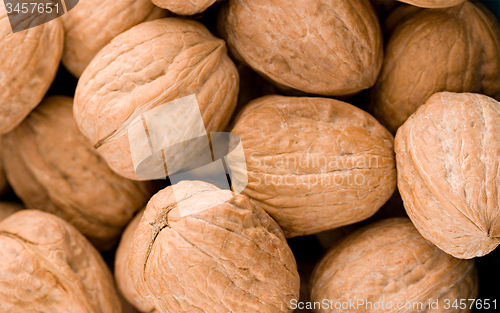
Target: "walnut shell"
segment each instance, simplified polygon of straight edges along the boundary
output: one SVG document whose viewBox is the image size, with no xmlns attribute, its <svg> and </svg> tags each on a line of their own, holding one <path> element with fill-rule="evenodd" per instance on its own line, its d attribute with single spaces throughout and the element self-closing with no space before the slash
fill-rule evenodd
<svg viewBox="0 0 500 313">
<path fill-rule="evenodd" d="M 336 96 L 352 94 L 372 86 L 375 82 L 383 61 L 382 36 L 377 16 L 368 0 L 321 0 L 317 1 L 295 0 L 230 0 L 219 16 L 219 30 L 227 41 L 233 55 L 246 63 L 258 72 L 280 85 L 309 93 Z"/>
<path fill-rule="evenodd" d="M 24 209 L 22 205 L 12 202 L 0 202 L 0 221 L 1 221 L 5 219 L 9 216 L 23 209 Z"/>
<path fill-rule="evenodd" d="M 0 223 L 0 265 L 2 269 L 0 283 L 0 310 L 4 312 L 17 313 L 59 312 L 86 313 L 121 313 L 121 307 L 113 284 L 113 280 L 110 272 L 100 255 L 78 231 L 65 221 L 53 215 L 36 210 L 24 210 L 12 215 Z"/>
<path fill-rule="evenodd" d="M 443 8 L 455 6 L 467 0 L 399 0 L 399 1 L 410 4 L 414 6 L 426 8 Z"/>
<path fill-rule="evenodd" d="M 134 236 L 130 254 L 129 267 L 133 282 L 139 294 L 161 312 L 291 312 L 290 301 L 298 298 L 300 285 L 295 259 L 279 226 L 264 211 L 252 204 L 248 198 L 200 181 L 184 181 L 158 192 L 150 201 Z M 188 213 L 181 214 L 182 209 Z"/>
<path fill-rule="evenodd" d="M 144 210 L 141 210 L 128 225 L 123 234 L 116 252 L 115 263 L 115 277 L 118 288 L 128 302 L 130 303 L 141 312 L 149 312 L 151 313 L 156 312 L 153 306 L 139 295 L 136 290 L 131 279 L 129 269 L 129 261 L 130 251 L 134 234 L 141 220 Z"/>
<path fill-rule="evenodd" d="M 471 258 L 487 254 L 500 244 L 500 217 L 499 200 L 496 190 L 500 180 L 497 174 L 500 149 L 500 103 L 489 97 L 477 94 L 440 92 L 434 95 L 410 117 L 398 131 L 395 144 L 398 174 L 398 187 L 404 202 L 405 209 L 421 235 L 446 252 L 458 258 Z"/>
<path fill-rule="evenodd" d="M 118 1 L 110 0 L 87 0 L 79 2 L 77 6 L 61 17 L 65 30 L 65 42 L 62 60 L 65 67 L 76 77 L 80 77 L 84 70 L 98 52 L 115 37 L 121 33 L 134 26 L 145 21 L 153 20 L 167 16 L 168 12 L 159 8 L 152 4 L 150 0 L 122 0 Z"/>
<path fill-rule="evenodd" d="M 287 237 L 311 234 L 360 221 L 373 215 L 392 195 L 396 187 L 396 173 L 393 146 L 393 137 L 377 120 L 364 111 L 344 102 L 322 98 L 267 96 L 253 101 L 244 108 L 239 117 L 232 132 L 240 136 L 245 155 L 248 177 L 248 185 L 243 192 L 273 217 L 283 229 Z"/>
<path fill-rule="evenodd" d="M 79 132 L 72 113 L 72 99 L 67 97 L 47 97 L 28 117 L 22 124 L 4 138 L 5 149 L 3 154 L 7 176 L 11 185 L 16 193 L 23 201 L 28 209 L 37 209 L 53 213 L 68 221 L 86 236 L 100 249 L 110 249 L 117 241 L 123 229 L 132 218 L 135 212 L 145 205 L 151 194 L 148 184 L 128 180 L 114 173 L 95 151 L 83 134 Z"/>
<path fill-rule="evenodd" d="M 143 23 L 119 35 L 100 51 L 84 72 L 77 86 L 74 113 L 81 131 L 86 135 L 115 172 L 130 179 L 144 180 L 135 173 L 128 139 L 127 128 L 134 119 L 150 109 L 179 98 L 195 94 L 203 120 L 207 132 L 222 131 L 228 123 L 237 102 L 238 86 L 239 81 L 237 69 L 227 55 L 224 41 L 216 38 L 199 22 L 174 18 L 167 18 Z M 184 119 L 179 119 L 179 129 L 189 128 Z"/>
<path fill-rule="evenodd" d="M 500 25 L 491 12 L 468 1 L 456 6 L 445 9 L 431 9 L 411 10 L 398 26 L 394 30 L 386 49 L 384 64 L 378 80 L 372 91 L 372 100 L 369 110 L 394 134 L 398 127 L 421 105 L 433 94 L 440 91 L 461 92 L 476 92 L 500 98 L 500 29 Z"/>
<path fill-rule="evenodd" d="M 466 310 L 445 310 L 445 299 L 449 299 L 452 303 L 457 299 L 475 299 L 478 294 L 478 281 L 477 272 L 473 261 L 456 259 L 440 250 L 422 237 L 407 218 L 392 218 L 369 225 L 350 235 L 328 251 L 315 268 L 311 282 L 311 301 L 331 300 L 333 304 L 312 311 L 319 312 L 433 312 L 437 311 L 429 307 L 430 301 L 435 302 L 438 298 L 439 312 L 470 312 L 468 305 Z M 335 309 L 335 303 L 356 302 L 363 299 L 364 304 Z M 409 309 L 403 307 L 406 303 L 419 305 Z M 371 309 L 367 302 L 371 302 L 372 308 L 377 308 L 377 302 L 380 309 Z"/>
<path fill-rule="evenodd" d="M 181 15 L 192 15 L 203 12 L 218 0 L 187 0 L 189 1 L 183 0 L 151 0 L 154 4 L 160 7 L 168 10 L 176 14 Z"/>
<path fill-rule="evenodd" d="M 5 173 L 1 156 L 1 154 L 4 148 L 3 147 L 2 137 L 0 137 L 0 195 L 6 192 L 7 188 L 8 188 L 8 184 Z"/>
<path fill-rule="evenodd" d="M 21 32 L 12 33 L 11 27 L 3 1 L 0 1 L 0 46 L 3 52 L 3 56 L 0 60 L 0 91 L 0 134 L 7 133 L 17 126 L 43 98 L 55 77 L 61 57 L 64 43 L 64 33 L 61 21 L 57 19 Z"/>
</svg>

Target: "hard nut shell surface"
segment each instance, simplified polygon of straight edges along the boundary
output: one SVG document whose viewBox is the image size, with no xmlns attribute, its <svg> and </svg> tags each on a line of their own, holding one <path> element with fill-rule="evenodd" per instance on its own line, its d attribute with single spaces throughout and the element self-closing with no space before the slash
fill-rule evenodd
<svg viewBox="0 0 500 313">
<path fill-rule="evenodd" d="M 128 180 L 113 172 L 97 153 L 88 140 L 78 129 L 72 113 L 72 98 L 60 96 L 52 96 L 45 99 L 29 116 L 25 121 L 12 132 L 4 136 L 3 158 L 8 179 L 15 192 L 23 201 L 28 209 L 38 209 L 55 214 L 69 222 L 101 249 L 107 249 L 117 243 L 118 237 L 136 211 L 143 207 L 151 195 L 149 183 Z"/>
<path fill-rule="evenodd" d="M 208 8 L 218 0 L 150 0 L 157 6 L 168 10 L 176 14 L 181 15 L 192 15 L 204 12 Z"/>
<path fill-rule="evenodd" d="M 442 8 L 455 6 L 467 0 L 399 0 L 399 1 L 410 4 L 414 6 L 426 8 Z"/>
<path fill-rule="evenodd" d="M 374 85 L 381 66 L 383 57 L 382 36 L 377 16 L 368 0 L 324 0 L 316 1 L 294 0 L 290 1 L 280 0 L 230 0 L 219 16 L 218 29 L 227 41 L 233 55 L 279 85 L 314 94 L 336 96 L 353 94 Z"/>
<path fill-rule="evenodd" d="M 0 6 L 0 47 L 3 56 L 0 60 L 0 91 L 0 134 L 7 133 L 16 127 L 42 99 L 49 88 L 56 74 L 62 54 L 64 41 L 64 29 L 59 19 L 19 32 L 13 33 L 3 1 Z"/>
<path fill-rule="evenodd" d="M 365 301 L 364 305 L 341 309 L 331 306 L 313 310 L 318 313 L 335 312 L 470 312 L 470 308 L 445 310 L 446 299 L 452 303 L 457 299 L 475 299 L 478 294 L 478 279 L 474 261 L 457 259 L 445 253 L 423 238 L 407 218 L 391 218 L 367 226 L 350 235 L 331 248 L 315 267 L 311 281 L 311 301 L 320 301 L 328 299 L 335 303 L 354 302 L 358 299 Z M 429 308 L 430 302 L 438 301 L 439 310 Z M 418 307 L 404 308 L 405 303 L 418 303 Z M 378 303 L 379 309 L 374 309 L 374 303 Z M 367 303 L 372 302 L 372 310 Z"/>
<path fill-rule="evenodd" d="M 2 159 L 2 157 L 1 155 L 4 148 L 3 145 L 3 141 L 1 135 L 0 138 L 0 195 L 6 192 L 6 191 L 8 184 L 6 177 Z"/>
<path fill-rule="evenodd" d="M 401 21 L 396 27 L 387 20 L 390 28 L 394 28 L 385 51 L 384 63 L 379 77 L 372 91 L 369 111 L 394 134 L 409 116 L 433 94 L 440 91 L 481 93 L 500 99 L 500 27 L 498 21 L 484 6 L 467 1 L 456 6 L 444 9 L 421 9 L 409 7 L 389 20 Z"/>
<path fill-rule="evenodd" d="M 139 294 L 161 312 L 292 312 L 290 301 L 298 298 L 300 284 L 294 257 L 279 226 L 261 209 L 255 206 L 244 195 L 234 195 L 231 191 L 219 189 L 213 185 L 198 181 L 183 181 L 156 194 L 150 201 L 134 236 L 130 254 L 129 267 L 133 282 Z M 181 210 L 186 210 L 183 215 Z"/>
<path fill-rule="evenodd" d="M 434 95 L 410 117 L 398 131 L 395 144 L 398 178 L 398 188 L 404 201 L 406 211 L 420 233 L 427 239 L 447 253 L 459 258 L 467 259 L 484 255 L 495 249 L 500 243 L 500 212 L 497 188 L 499 181 L 497 173 L 500 149 L 500 140 L 497 135 L 500 130 L 500 103 L 491 98 L 480 94 L 442 92 Z"/>
<path fill-rule="evenodd" d="M 168 11 L 163 10 L 151 3 L 151 0 L 122 0 L 118 1 L 108 0 L 103 1 L 93 0 L 79 1 L 77 6 L 61 17 L 65 30 L 65 41 L 62 61 L 65 67 L 76 77 L 80 77 L 86 67 L 100 50 L 115 37 L 124 31 L 140 23 L 164 17 L 168 15 Z"/>
<path fill-rule="evenodd" d="M 0 311 L 14 313 L 60 312 L 89 313 L 121 313 L 121 307 L 114 286 L 112 276 L 102 258 L 94 248 L 78 231 L 65 221 L 51 214 L 35 210 L 24 210 L 12 215 L 0 223 L 0 265 L 2 269 L 0 284 Z"/>
<path fill-rule="evenodd" d="M 372 216 L 392 195 L 396 187 L 396 173 L 393 146 L 393 137 L 376 119 L 364 111 L 344 102 L 322 98 L 267 96 L 253 101 L 242 110 L 232 131 L 240 137 L 245 154 L 247 168 L 248 184 L 243 193 L 250 197 L 257 205 L 265 209 L 279 224 L 287 237 L 307 235 L 357 222 Z"/>
<path fill-rule="evenodd" d="M 118 288 L 128 302 L 130 303 L 141 312 L 150 313 L 155 312 L 153 306 L 138 294 L 132 282 L 129 270 L 129 259 L 132 242 L 135 232 L 141 220 L 144 210 L 141 210 L 128 225 L 121 238 L 120 243 L 116 251 L 115 264 L 115 277 Z"/>
<path fill-rule="evenodd" d="M 130 179 L 144 180 L 136 174 L 131 154 L 127 127 L 142 114 L 156 107 L 184 97 L 195 95 L 200 112 L 207 132 L 222 131 L 229 122 L 232 113 L 236 105 L 239 79 L 237 69 L 227 55 L 224 41 L 215 37 L 199 22 L 174 18 L 167 18 L 142 23 L 119 35 L 101 50 L 84 72 L 78 83 L 75 98 L 74 114 L 79 127 L 115 172 Z M 172 127 L 181 133 L 192 128 L 183 118 L 179 118 Z"/>
</svg>

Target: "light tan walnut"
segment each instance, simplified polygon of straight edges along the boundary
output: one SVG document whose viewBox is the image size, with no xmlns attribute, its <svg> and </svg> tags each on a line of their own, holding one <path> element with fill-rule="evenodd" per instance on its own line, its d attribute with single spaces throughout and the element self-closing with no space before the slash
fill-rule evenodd
<svg viewBox="0 0 500 313">
<path fill-rule="evenodd" d="M 433 94 L 440 91 L 481 93 L 500 98 L 500 26 L 495 17 L 483 6 L 478 6 L 468 1 L 454 7 L 443 9 L 410 9 L 401 11 L 405 17 L 401 19 L 401 23 L 395 27 L 387 46 L 382 70 L 377 82 L 372 91 L 372 99 L 369 110 L 394 134 L 408 117 Z"/>
<path fill-rule="evenodd" d="M 114 173 L 97 153 L 84 135 L 79 132 L 72 113 L 72 99 L 67 97 L 48 97 L 12 132 L 4 136 L 5 149 L 3 155 L 7 177 L 16 194 L 21 198 L 28 209 L 38 209 L 58 215 L 72 224 L 100 249 L 107 249 L 116 244 L 123 229 L 132 218 L 135 212 L 144 206 L 151 194 L 148 184 L 128 180 Z"/>
<path fill-rule="evenodd" d="M 312 311 L 320 313 L 337 312 L 470 312 L 470 301 L 463 309 L 455 309 L 451 306 L 456 299 L 476 299 L 478 292 L 478 281 L 477 272 L 473 261 L 457 259 L 445 253 L 423 238 L 407 218 L 392 218 L 368 225 L 345 238 L 339 243 L 333 246 L 315 267 L 311 283 L 311 302 L 327 299 L 332 303 Z M 356 303 L 340 309 L 338 305 L 350 301 Z M 445 309 L 448 301 L 449 308 Z"/>
<path fill-rule="evenodd" d="M 239 135 L 244 150 L 247 168 L 248 184 L 244 191 L 257 205 L 265 209 L 279 224 L 287 237 L 311 234 L 353 223 L 369 218 L 390 198 L 396 187 L 396 172 L 393 147 L 393 137 L 376 119 L 364 111 L 344 102 L 323 98 L 268 96 L 251 101 L 241 112 L 232 132 Z"/>
<path fill-rule="evenodd" d="M 21 205 L 17 203 L 11 202 L 0 202 L 0 221 L 4 220 L 5 219 L 9 216 L 25 208 Z"/>
<path fill-rule="evenodd" d="M 118 36 L 100 51 L 85 71 L 79 81 L 76 92 L 74 113 L 79 127 L 115 172 L 130 179 L 142 180 L 135 171 L 130 148 L 127 128 L 133 120 L 151 109 L 179 98 L 195 94 L 199 108 L 207 132 L 222 131 L 228 124 L 237 102 L 239 77 L 236 67 L 227 55 L 224 41 L 215 37 L 201 24 L 194 21 L 175 18 L 167 18 L 140 24 Z M 177 124 L 172 126 L 182 133 L 193 127 L 183 118 L 179 118 Z M 174 142 L 175 138 L 165 139 Z"/>
<path fill-rule="evenodd" d="M 2 54 L 0 61 L 0 134 L 7 133 L 16 127 L 42 99 L 49 88 L 56 74 L 61 58 L 63 48 L 64 34 L 62 22 L 58 19 L 23 31 L 12 33 L 11 27 L 3 1 L 0 1 L 0 50 Z"/>
<path fill-rule="evenodd" d="M 24 210 L 12 215 L 0 223 L 0 265 L 2 269 L 0 283 L 0 308 L 1 312 L 19 313 L 58 312 L 87 313 L 121 313 L 121 308 L 110 271 L 97 251 L 77 230 L 68 223 L 54 215 L 36 210 Z"/>
<path fill-rule="evenodd" d="M 373 86 L 380 70 L 383 58 L 382 36 L 377 16 L 368 0 L 320 0 L 316 1 L 298 0 L 230 0 L 219 16 L 219 30 L 227 41 L 231 52 L 237 58 L 244 61 L 255 70 L 279 85 L 309 93 L 336 96 L 353 94 Z"/>
<path fill-rule="evenodd" d="M 1 135 L 0 137 L 0 195 L 6 192 L 8 188 L 8 184 L 5 173 L 2 160 L 1 154 L 4 148 L 3 145 L 3 141 Z"/>
<path fill-rule="evenodd" d="M 257 207 L 244 195 L 234 195 L 231 191 L 221 190 L 213 185 L 198 181 L 183 181 L 157 193 L 150 201 L 134 236 L 129 261 L 129 267 L 133 283 L 138 293 L 160 312 L 214 312 L 292 312 L 290 303 L 292 299 L 298 299 L 300 285 L 296 262 L 283 234 L 277 223 L 261 209 Z"/>
<path fill-rule="evenodd" d="M 410 4 L 414 6 L 426 8 L 443 8 L 455 6 L 467 0 L 400 0 L 398 1 L 404 2 Z"/>
<path fill-rule="evenodd" d="M 500 244 L 500 211 L 497 187 L 500 183 L 498 168 L 500 148 L 500 103 L 489 97 L 477 94 L 440 92 L 434 95 L 410 117 L 398 131 L 395 144 L 398 176 L 398 187 L 404 202 L 405 209 L 416 227 L 424 237 L 446 252 L 458 258 L 471 258 L 487 254 Z"/>
<path fill-rule="evenodd" d="M 192 15 L 203 12 L 218 0 L 151 0 L 154 4 L 162 8 L 167 9 L 172 12 L 179 15 Z"/>
<path fill-rule="evenodd" d="M 130 303 L 141 312 L 150 313 L 155 312 L 154 307 L 140 296 L 137 292 L 131 280 L 129 269 L 129 259 L 132 242 L 135 232 L 141 220 L 144 210 L 141 210 L 128 225 L 121 238 L 120 243 L 116 252 L 115 263 L 115 277 L 118 288 L 128 302 Z"/>
<path fill-rule="evenodd" d="M 153 5 L 150 0 L 80 0 L 77 6 L 61 17 L 65 30 L 65 42 L 62 60 L 65 67 L 76 77 L 80 77 L 86 67 L 98 52 L 116 36 L 132 27 L 145 21 L 157 19 L 167 16 L 168 12 Z"/>
</svg>

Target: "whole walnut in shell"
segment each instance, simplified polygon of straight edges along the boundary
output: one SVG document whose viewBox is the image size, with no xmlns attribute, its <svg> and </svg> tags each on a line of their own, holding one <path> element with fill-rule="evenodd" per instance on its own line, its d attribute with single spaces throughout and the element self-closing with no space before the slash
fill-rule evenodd
<svg viewBox="0 0 500 313">
<path fill-rule="evenodd" d="M 455 6 L 467 0 L 399 0 L 399 1 L 410 4 L 414 6 L 426 8 L 443 8 Z"/>
<path fill-rule="evenodd" d="M 79 2 L 77 6 L 61 17 L 65 30 L 65 42 L 62 60 L 64 65 L 75 77 L 79 77 L 86 67 L 100 50 L 115 37 L 124 31 L 136 25 L 145 21 L 161 18 L 166 16 L 168 12 L 157 7 L 151 3 L 151 0 L 122 0 L 118 1 L 110 0 L 87 0 Z"/>
<path fill-rule="evenodd" d="M 157 0 L 151 0 L 154 4 L 162 8 L 167 9 L 172 12 L 179 15 L 193 15 L 204 11 L 218 0 Z"/>
<path fill-rule="evenodd" d="M 369 225 L 353 233 L 331 248 L 315 267 L 311 282 L 311 301 L 321 302 L 325 298 L 332 302 L 313 312 L 461 312 L 470 312 L 469 305 L 464 310 L 445 309 L 446 300 L 450 301 L 450 305 L 457 299 L 476 299 L 478 292 L 478 281 L 477 272 L 473 261 L 457 259 L 445 253 L 423 238 L 407 218 L 392 218 Z M 360 305 L 350 306 L 339 309 L 339 304 L 350 301 Z M 434 305 L 430 307 L 430 303 L 438 301 L 438 306 Z"/>
<path fill-rule="evenodd" d="M 61 21 L 57 19 L 52 21 L 20 32 L 12 33 L 11 28 L 3 0 L 0 4 L 0 44 L 2 48 L 3 56 L 0 60 L 0 134 L 7 133 L 16 127 L 42 99 L 49 88 L 56 74 L 63 50 L 64 32 Z"/>
<path fill-rule="evenodd" d="M 420 233 L 427 239 L 447 253 L 459 258 L 471 258 L 484 255 L 495 249 L 500 243 L 500 200 L 497 194 L 497 187 L 500 183 L 497 173 L 500 149 L 500 103 L 489 97 L 477 94 L 440 92 L 434 95 L 410 117 L 398 131 L 395 144 L 398 178 L 398 188 L 404 201 L 406 211 Z"/>
<path fill-rule="evenodd" d="M 148 184 L 128 180 L 114 173 L 97 153 L 84 135 L 79 132 L 72 113 L 72 98 L 57 96 L 46 98 L 15 130 L 4 136 L 4 145 L 3 158 L 8 179 L 15 192 L 23 201 L 28 209 L 37 209 L 56 214 L 72 224 L 100 249 L 110 249 L 117 241 L 123 229 L 132 218 L 135 212 L 145 205 L 151 194 Z"/>
<path fill-rule="evenodd" d="M 115 263 L 115 277 L 118 288 L 125 298 L 130 303 L 141 312 L 146 312 L 151 313 L 156 311 L 153 306 L 139 295 L 136 290 L 131 279 L 129 269 L 129 259 L 132 242 L 135 232 L 141 220 L 144 210 L 141 210 L 128 225 L 121 238 L 120 243 L 116 252 Z"/>
<path fill-rule="evenodd" d="M 22 205 L 12 202 L 0 202 L 0 221 L 1 221 L 5 219 L 9 216 L 23 209 L 24 209 Z"/>
<path fill-rule="evenodd" d="M 228 123 L 236 105 L 239 79 L 237 69 L 227 55 L 224 41 L 211 35 L 203 25 L 194 21 L 175 18 L 168 18 L 140 24 L 116 37 L 104 48 L 99 52 L 83 74 L 76 89 L 74 113 L 79 127 L 115 172 L 130 179 L 143 180 L 135 172 L 129 140 L 127 127 L 142 114 L 154 108 L 180 98 L 195 94 L 206 132 L 222 131 Z M 177 128 L 181 133 L 193 127 L 182 115 L 172 127 Z M 175 142 L 175 137 L 166 139 Z"/>
<path fill-rule="evenodd" d="M 183 181 L 161 191 L 151 198 L 133 239 L 129 262 L 130 273 L 137 292 L 160 312 L 292 312 L 290 301 L 298 298 L 300 284 L 295 259 L 280 228 L 275 221 L 243 195 L 234 195 L 230 190 L 221 190 L 213 185 L 198 181 Z"/>
<path fill-rule="evenodd" d="M 8 188 L 8 184 L 5 173 L 1 156 L 1 154 L 4 148 L 3 146 L 2 137 L 0 137 L 0 195 L 6 192 L 7 188 Z"/>
<path fill-rule="evenodd" d="M 431 9 L 409 10 L 403 20 L 394 30 L 386 48 L 384 63 L 379 79 L 373 89 L 370 111 L 393 133 L 421 105 L 433 94 L 440 91 L 481 93 L 495 97 L 500 97 L 500 25 L 494 16 L 485 8 L 468 1 L 456 6 L 444 9 Z"/>
<path fill-rule="evenodd" d="M 0 274 L 0 312 L 17 313 L 60 312 L 85 313 L 121 313 L 121 307 L 114 286 L 112 276 L 100 255 L 88 241 L 73 227 L 63 220 L 51 214 L 35 210 L 24 210 L 12 215 L 0 223 L 0 266 L 2 270 Z"/>
<path fill-rule="evenodd" d="M 311 234 L 353 223 L 369 218 L 390 198 L 396 187 L 396 173 L 393 146 L 393 137 L 377 120 L 364 111 L 344 102 L 322 98 L 267 96 L 252 101 L 241 112 L 232 131 L 239 135 L 244 150 L 247 168 L 248 184 L 243 192 L 273 217 L 283 229 L 287 237 Z"/>
<path fill-rule="evenodd" d="M 383 57 L 381 32 L 377 16 L 368 0 L 320 0 L 316 1 L 298 0 L 230 0 L 219 16 L 219 30 L 227 41 L 231 52 L 237 58 L 245 62 L 255 70 L 283 87 L 316 94 L 336 96 L 353 94 L 370 87 L 374 84 L 381 67 Z"/>
</svg>

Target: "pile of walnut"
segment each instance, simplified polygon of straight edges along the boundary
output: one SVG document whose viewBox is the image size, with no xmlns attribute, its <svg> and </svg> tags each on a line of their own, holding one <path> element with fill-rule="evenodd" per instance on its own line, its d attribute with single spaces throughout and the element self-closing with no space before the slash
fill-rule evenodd
<svg viewBox="0 0 500 313">
<path fill-rule="evenodd" d="M 481 283 L 473 258 L 490 254 L 500 242 L 500 23 L 483 3 L 460 0 L 205 0 L 80 0 L 77 6 L 59 19 L 12 34 L 6 7 L 0 1 L 0 91 L 0 312 L 82 312 L 91 313 L 136 312 L 294 312 L 329 312 L 470 312 L 476 306 L 451 305 L 462 299 L 476 299 Z M 207 133 L 230 131 L 239 137 L 245 161 L 231 173 L 247 186 L 240 192 L 225 190 L 200 180 L 185 180 L 171 186 L 166 180 L 148 180 L 137 173 L 137 145 L 129 139 L 129 127 L 142 118 L 150 146 L 158 139 L 164 147 L 182 143 L 183 136 L 196 126 L 196 119 L 178 115 L 169 134 L 153 134 L 143 114 L 171 101 L 194 95 Z M 313 267 L 298 263 L 288 239 L 306 235 L 327 250 Z M 49 87 L 65 89 L 64 68 L 77 80 L 77 86 L 55 96 Z M 362 299 L 380 306 L 347 306 L 342 304 Z M 418 310 L 395 303 L 420 303 Z M 157 159 L 169 175 L 165 158 Z"/>
</svg>

